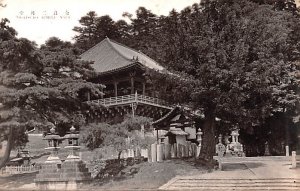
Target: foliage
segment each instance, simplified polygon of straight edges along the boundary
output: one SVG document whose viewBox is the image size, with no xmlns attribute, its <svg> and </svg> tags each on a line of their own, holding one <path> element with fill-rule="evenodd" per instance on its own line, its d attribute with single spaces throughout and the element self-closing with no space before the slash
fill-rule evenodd
<svg viewBox="0 0 300 191">
<path fill-rule="evenodd" d="M 146 131 L 152 130 L 150 128 L 150 124 L 152 120 L 151 119 L 147 117 L 139 116 L 132 117 L 129 115 L 127 115 L 122 123 L 122 124 L 128 131 L 139 130 L 141 129 L 141 125 L 143 124 L 145 128 L 145 132 Z"/>
<path fill-rule="evenodd" d="M 129 13 L 123 14 L 132 22 L 122 29 L 126 35 L 126 45 L 142 51 L 162 64 L 171 72 L 161 73 L 149 71 L 149 80 L 160 94 L 161 98 L 174 103 L 186 104 L 205 115 L 203 126 L 204 130 L 204 145 L 211 145 L 211 147 L 201 149 L 208 158 L 212 159 L 215 136 L 215 116 L 228 123 L 227 129 L 242 128 L 248 133 L 255 132 L 253 128 L 266 126 L 266 120 L 277 112 L 283 112 L 284 125 L 280 128 L 287 128 L 290 121 L 299 122 L 299 81 L 300 31 L 299 11 L 296 7 L 294 0 L 243 0 L 239 1 L 231 0 L 202 0 L 200 4 L 195 4 L 179 12 L 172 10 L 168 16 L 157 16 L 145 8 L 141 7 L 137 9 L 135 17 Z"/>
<path fill-rule="evenodd" d="M 101 90 L 103 86 L 99 84 L 95 84 L 85 81 L 94 74 L 89 62 L 79 61 L 76 56 L 77 50 L 72 48 L 71 44 L 60 40 L 56 38 L 50 38 L 39 50 L 35 44 L 26 39 L 16 37 L 16 31 L 7 25 L 9 21 L 7 19 L 3 19 L 0 24 L 0 90 L 1 116 L 0 120 L 1 138 L 6 138 L 10 136 L 10 132 L 18 132 L 13 134 L 12 140 L 21 140 L 19 135 L 24 135 L 26 128 L 46 128 L 55 125 L 68 129 L 71 124 L 77 127 L 85 122 L 85 111 L 91 109 L 89 104 L 85 102 L 84 96 L 82 95 L 84 91 L 89 91 L 93 97 L 100 97 L 102 93 Z"/>
<path fill-rule="evenodd" d="M 119 41 L 123 38 L 125 40 L 128 34 L 128 25 L 124 20 L 120 20 L 116 22 L 112 20 L 110 16 L 106 15 L 99 17 L 97 15 L 94 11 L 90 11 L 84 16 L 79 20 L 81 26 L 75 26 L 73 30 L 79 34 L 74 37 L 74 38 L 76 42 L 75 45 L 76 46 L 84 50 L 87 50 L 107 37 L 115 40 Z"/>
<path fill-rule="evenodd" d="M 133 141 L 134 145 L 141 145 L 145 142 L 142 140 L 149 141 L 142 138 L 133 131 L 140 130 L 142 124 L 146 126 L 149 125 L 150 121 L 147 117 L 140 117 L 138 116 L 133 118 L 129 117 L 122 122 L 122 123 L 110 125 L 105 123 L 95 124 L 90 124 L 83 128 L 81 132 L 82 141 L 88 148 L 92 150 L 96 148 L 103 147 L 108 147 L 112 146 L 116 150 L 119 152 L 119 158 L 122 151 L 128 148 L 130 146 L 126 142 L 126 138 L 130 137 Z"/>
</svg>

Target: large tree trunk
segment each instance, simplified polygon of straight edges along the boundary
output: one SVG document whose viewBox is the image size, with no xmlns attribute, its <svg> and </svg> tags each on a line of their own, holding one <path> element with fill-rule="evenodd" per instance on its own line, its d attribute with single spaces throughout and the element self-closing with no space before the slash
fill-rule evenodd
<svg viewBox="0 0 300 191">
<path fill-rule="evenodd" d="M 202 128 L 203 134 L 202 144 L 200 153 L 199 157 L 198 162 L 202 163 L 210 167 L 213 167 L 215 164 L 215 160 L 214 162 L 213 157 L 215 153 L 215 144 L 216 146 L 215 139 L 215 115 L 211 112 L 209 112 L 205 114 L 204 124 Z"/>
<path fill-rule="evenodd" d="M 13 127 L 10 127 L 9 132 L 7 143 L 7 147 L 6 147 L 4 155 L 0 161 L 0 169 L 6 165 L 6 164 L 9 160 L 11 151 L 13 147 L 14 140 L 13 139 Z"/>
</svg>

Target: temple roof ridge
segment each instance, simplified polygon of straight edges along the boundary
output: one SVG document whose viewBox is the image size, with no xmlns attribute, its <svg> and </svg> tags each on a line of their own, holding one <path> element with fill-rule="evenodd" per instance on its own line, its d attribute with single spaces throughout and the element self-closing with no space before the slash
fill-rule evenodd
<svg viewBox="0 0 300 191">
<path fill-rule="evenodd" d="M 96 71 L 101 73 L 106 72 L 113 71 L 118 69 L 125 68 L 133 64 L 140 64 L 148 68 L 153 69 L 160 71 L 165 70 L 162 66 L 152 59 L 146 55 L 139 51 L 133 49 L 106 37 L 106 38 L 85 52 L 81 56 L 82 60 L 90 61 L 94 61 L 94 64 L 92 65 Z"/>
<path fill-rule="evenodd" d="M 112 40 L 107 37 L 102 41 L 107 40 L 109 45 L 121 56 L 130 61 L 131 61 L 133 60 L 127 57 L 125 56 L 127 55 L 122 54 L 112 43 L 112 42 L 121 46 L 123 46 L 130 49 L 130 48 L 117 42 Z"/>
</svg>

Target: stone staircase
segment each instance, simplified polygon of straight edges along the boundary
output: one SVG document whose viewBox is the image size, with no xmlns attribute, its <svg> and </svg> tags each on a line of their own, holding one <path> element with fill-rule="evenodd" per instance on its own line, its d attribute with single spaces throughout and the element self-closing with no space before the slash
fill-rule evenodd
<svg viewBox="0 0 300 191">
<path fill-rule="evenodd" d="M 300 179 L 290 178 L 277 178 L 255 179 L 251 179 L 243 178 L 239 179 L 221 178 L 216 179 L 212 178 L 204 178 L 182 177 L 178 177 L 173 179 L 158 189 L 163 190 L 300 190 Z"/>
</svg>

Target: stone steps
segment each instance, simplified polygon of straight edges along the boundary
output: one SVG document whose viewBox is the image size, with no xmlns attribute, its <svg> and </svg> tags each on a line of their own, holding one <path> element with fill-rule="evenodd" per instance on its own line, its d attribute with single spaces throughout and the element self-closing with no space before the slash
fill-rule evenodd
<svg viewBox="0 0 300 191">
<path fill-rule="evenodd" d="M 160 190 L 300 190 L 300 179 L 286 178 L 281 178 L 259 179 L 223 179 L 193 178 L 176 178 L 161 187 L 160 186 Z"/>
</svg>

